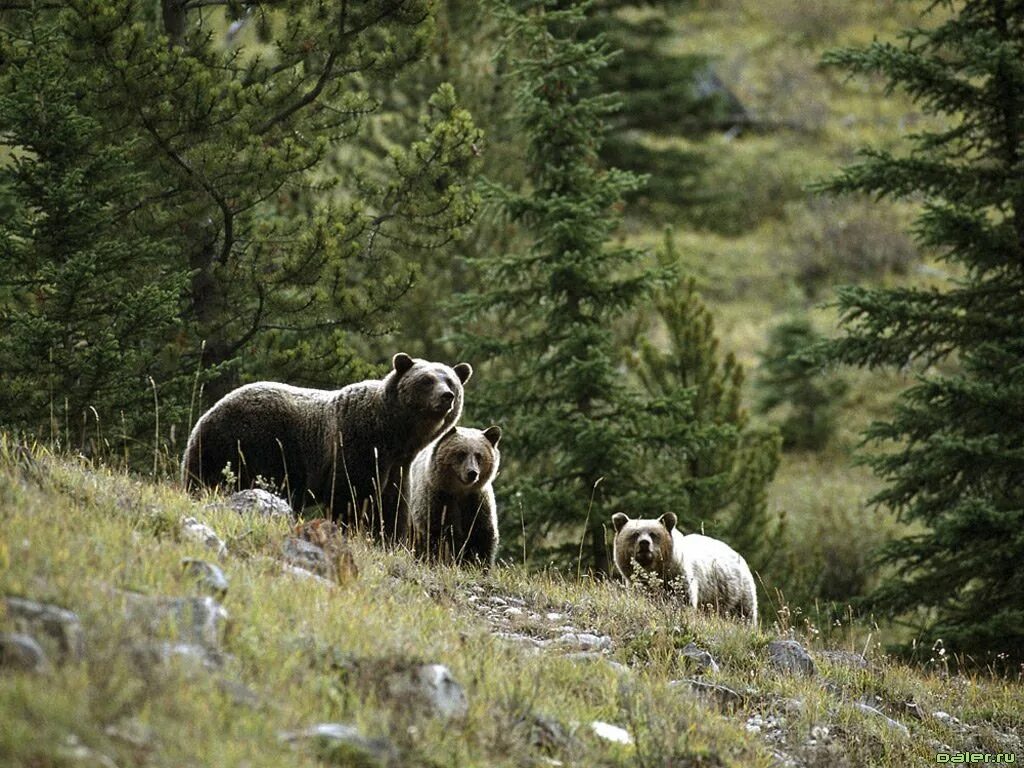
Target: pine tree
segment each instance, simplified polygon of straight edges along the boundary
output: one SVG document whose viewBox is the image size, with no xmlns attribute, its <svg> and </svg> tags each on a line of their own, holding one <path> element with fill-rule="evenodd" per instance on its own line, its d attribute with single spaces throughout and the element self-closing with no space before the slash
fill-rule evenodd
<svg viewBox="0 0 1024 768">
<path fill-rule="evenodd" d="M 711 313 L 697 293 L 695 279 L 676 276 L 665 286 L 657 288 L 654 295 L 655 323 L 663 328 L 667 343 L 654 344 L 651 329 L 639 335 L 632 364 L 648 396 L 688 403 L 688 435 L 683 445 L 664 452 L 644 473 L 650 485 L 660 484 L 659 478 L 672 477 L 679 506 L 676 510 L 682 529 L 720 537 L 742 552 L 755 570 L 769 563 L 782 530 L 769 519 L 766 493 L 778 467 L 780 442 L 777 432 L 753 427 L 742 404 L 743 369 L 732 353 L 721 356 Z M 677 269 L 678 259 L 670 231 L 658 258 L 663 268 Z"/>
<path fill-rule="evenodd" d="M 756 409 L 761 413 L 768 413 L 781 406 L 787 409 L 780 424 L 784 448 L 794 450 L 820 450 L 828 444 L 835 432 L 838 407 L 847 389 L 847 383 L 837 376 L 823 375 L 809 351 L 823 340 L 806 317 L 795 317 L 777 325 L 769 333 L 768 346 L 763 355 L 757 383 L 760 393 Z"/>
<path fill-rule="evenodd" d="M 700 150 L 665 146 L 664 138 L 695 138 L 750 122 L 741 104 L 715 74 L 709 56 L 671 52 L 670 43 L 676 34 L 666 15 L 680 12 L 692 3 L 679 0 L 659 0 L 639 3 L 628 0 L 601 0 L 589 13 L 588 34 L 604 34 L 610 47 L 619 51 L 599 77 L 601 92 L 620 92 L 623 106 L 612 120 L 612 129 L 600 155 L 606 164 L 646 175 L 645 183 L 626 195 L 627 200 L 647 201 L 685 208 L 709 201 L 709 192 L 699 181 L 709 162 L 709 158 Z M 655 135 L 661 140 L 656 147 L 649 139 Z"/>
<path fill-rule="evenodd" d="M 889 449 L 869 457 L 871 465 L 887 486 L 874 498 L 914 525 L 916 531 L 883 549 L 884 561 L 895 567 L 895 574 L 873 594 L 873 605 L 895 616 L 916 612 L 922 641 L 942 640 L 947 648 L 985 663 L 1001 653 L 1024 660 L 1024 476 L 1024 88 L 1024 4 L 1002 0 L 969 0 L 932 5 L 934 25 L 906 32 L 904 45 L 880 44 L 831 54 L 827 60 L 855 72 L 883 76 L 892 88 L 905 88 L 925 110 L 948 119 L 949 128 L 925 132 L 913 138 L 913 151 L 904 157 L 873 149 L 827 186 L 834 191 L 863 191 L 877 196 L 920 197 L 925 201 L 915 229 L 918 240 L 950 265 L 955 276 L 944 289 L 850 287 L 838 293 L 844 335 L 830 346 L 830 359 L 867 367 L 917 365 L 921 371 L 917 383 L 901 395 L 890 421 L 873 425 L 866 436 Z"/>
<path fill-rule="evenodd" d="M 333 386 L 366 367 L 357 357 L 352 335 L 385 328 L 413 276 L 409 263 L 428 250 L 446 247 L 475 213 L 475 196 L 467 183 L 478 152 L 479 133 L 449 86 L 440 85 L 415 119 L 406 143 L 368 154 L 359 140 L 368 116 L 380 110 L 379 93 L 398 71 L 421 56 L 434 27 L 429 0 L 375 0 L 355 4 L 310 0 L 138 3 L 133 0 L 71 0 L 64 4 L 24 2 L 0 18 L 12 46 L 24 48 L 19 32 L 28 24 L 51 26 L 56 46 L 36 54 L 61 58 L 53 66 L 75 75 L 75 109 L 94 124 L 98 152 L 107 144 L 118 147 L 117 161 L 103 168 L 111 187 L 135 186 L 142 191 L 133 216 L 117 223 L 122 242 L 158 243 L 161 249 L 141 248 L 126 280 L 142 273 L 179 301 L 167 376 L 202 370 L 207 377 L 206 404 L 247 377 L 276 378 L 314 386 Z M 27 382 L 49 365 L 40 348 L 22 363 Z M 34 117 L 39 132 L 53 119 L 43 104 Z M 41 304 L 23 301 L 20 309 L 34 317 L 46 314 Z M 17 243 L 39 259 L 53 259 L 34 244 Z M 14 282 L 33 279 L 11 264 Z M 32 201 L 24 196 L 11 204 L 30 210 Z M 24 88 L 12 72 L 9 87 Z M 172 280 L 187 273 L 184 289 Z M 87 198 L 88 183 L 75 193 Z"/>
<path fill-rule="evenodd" d="M 461 297 L 464 323 L 479 330 L 461 339 L 474 359 L 489 361 L 467 417 L 502 423 L 508 431 L 502 450 L 507 470 L 501 489 L 506 531 L 512 538 L 525 528 L 524 550 L 539 558 L 576 563 L 589 536 L 590 564 L 597 573 L 609 570 L 604 524 L 618 510 L 635 517 L 655 517 L 667 511 L 686 512 L 689 496 L 699 494 L 701 485 L 678 467 L 701 447 L 703 425 L 694 425 L 694 393 L 675 386 L 651 396 L 641 391 L 629 374 L 616 330 L 652 296 L 664 273 L 641 266 L 642 252 L 612 243 L 625 193 L 637 187 L 634 174 L 600 167 L 599 154 L 615 98 L 598 92 L 598 77 L 611 56 L 602 38 L 585 35 L 586 4 L 496 3 L 496 7 L 510 33 L 509 74 L 516 96 L 516 123 L 525 134 L 527 182 L 523 191 L 490 185 L 490 202 L 527 236 L 525 248 L 478 259 L 487 291 Z"/>
<path fill-rule="evenodd" d="M 18 149 L 0 168 L 0 185 L 7 203 L 0 225 L 0 408 L 5 427 L 24 429 L 91 454 L 111 448 L 103 441 L 129 441 L 141 432 L 152 433 L 156 417 L 152 384 L 159 381 L 166 400 L 164 418 L 172 422 L 183 415 L 170 404 L 187 405 L 190 376 L 165 365 L 177 329 L 178 301 L 188 279 L 184 265 L 174 263 L 168 241 L 146 233 L 152 222 L 167 221 L 167 212 L 157 203 L 145 208 L 138 201 L 158 198 L 160 189 L 142 174 L 124 170 L 136 148 L 132 140 L 112 141 L 102 124 L 80 110 L 81 94 L 89 86 L 77 70 L 67 65 L 66 42 L 54 25 L 32 20 L 15 35 L 0 36 L 0 59 L 6 63 L 0 80 L 0 118 L 6 143 Z"/>
</svg>

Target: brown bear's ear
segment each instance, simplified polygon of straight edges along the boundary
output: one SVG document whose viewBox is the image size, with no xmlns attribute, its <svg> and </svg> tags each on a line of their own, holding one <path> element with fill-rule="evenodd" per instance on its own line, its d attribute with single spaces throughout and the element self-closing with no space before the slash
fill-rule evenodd
<svg viewBox="0 0 1024 768">
<path fill-rule="evenodd" d="M 464 384 L 472 377 L 473 370 L 470 364 L 464 362 L 455 365 L 453 369 L 459 377 L 460 381 Z"/>
<path fill-rule="evenodd" d="M 662 515 L 659 520 L 668 531 L 672 531 L 675 527 L 677 523 L 677 517 L 673 512 L 669 512 Z"/>
<path fill-rule="evenodd" d="M 484 430 L 484 437 L 496 448 L 502 435 L 502 429 L 498 426 L 491 426 Z"/>
<path fill-rule="evenodd" d="M 410 356 L 401 352 L 394 355 L 393 360 L 393 368 L 398 375 L 401 376 L 413 367 L 414 361 Z"/>
<path fill-rule="evenodd" d="M 629 521 L 629 517 L 623 513 L 617 513 L 612 516 L 612 523 L 617 534 Z"/>
</svg>

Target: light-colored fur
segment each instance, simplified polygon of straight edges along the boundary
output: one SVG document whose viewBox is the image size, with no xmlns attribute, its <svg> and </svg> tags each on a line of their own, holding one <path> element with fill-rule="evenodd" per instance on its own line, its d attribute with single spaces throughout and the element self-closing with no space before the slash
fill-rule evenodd
<svg viewBox="0 0 1024 768">
<path fill-rule="evenodd" d="M 634 576 L 634 561 L 644 570 L 657 574 L 666 586 L 671 587 L 674 580 L 683 582 L 687 603 L 695 608 L 709 608 L 722 614 L 743 618 L 755 627 L 757 623 L 757 607 L 756 586 L 750 569 L 744 558 L 723 541 L 699 534 L 682 534 L 676 527 L 676 516 L 670 513 L 658 519 L 630 519 L 620 512 L 612 517 L 616 533 L 614 544 L 614 560 L 621 574 L 629 580 Z M 650 556 L 643 555 L 644 548 L 650 551 Z"/>
</svg>

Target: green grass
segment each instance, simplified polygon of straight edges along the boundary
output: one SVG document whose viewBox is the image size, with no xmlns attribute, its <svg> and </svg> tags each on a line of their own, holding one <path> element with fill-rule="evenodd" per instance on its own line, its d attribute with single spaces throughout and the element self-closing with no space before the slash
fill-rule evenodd
<svg viewBox="0 0 1024 768">
<path fill-rule="evenodd" d="M 0 453 L 0 593 L 60 604 L 79 613 L 86 637 L 85 658 L 40 673 L 0 672 L 0 765 L 73 766 L 69 743 L 82 745 L 122 765 L 295 766 L 323 764 L 315 751 L 282 743 L 277 734 L 323 722 L 347 722 L 394 745 L 393 765 L 474 766 L 584 765 L 589 766 L 770 766 L 774 749 L 810 765 L 909 765 L 934 761 L 933 740 L 966 749 L 940 720 L 908 717 L 905 703 L 914 702 L 926 713 L 941 709 L 981 728 L 979 738 L 992 749 L 1002 748 L 997 734 L 1024 720 L 1024 695 L 1018 683 L 908 668 L 886 659 L 868 642 L 869 669 L 853 670 L 819 659 L 817 678 L 796 678 L 773 671 L 766 661 L 765 645 L 784 628 L 764 598 L 760 631 L 690 612 L 612 582 L 576 581 L 507 565 L 490 572 L 426 567 L 404 552 L 388 553 L 359 541 L 351 542 L 361 576 L 344 586 L 329 586 L 283 574 L 276 555 L 289 530 L 286 522 L 260 520 L 188 498 L 171 484 L 146 481 L 36 449 L 29 457 L 4 439 Z M 218 671 L 198 671 L 185 665 L 147 667 L 134 663 L 130 648 L 142 639 L 124 617 L 125 592 L 170 596 L 196 595 L 194 583 L 181 573 L 181 557 L 213 557 L 202 545 L 179 539 L 178 519 L 189 514 L 211 525 L 228 544 L 229 555 L 220 563 L 232 582 L 224 604 L 231 619 L 222 645 L 227 659 Z M 465 718 L 449 722 L 424 717 L 387 695 L 382 676 L 412 662 L 443 663 L 466 689 L 470 706 Z M 556 637 L 564 626 L 611 637 L 610 659 L 629 667 L 625 674 L 600 659 L 568 659 L 551 645 L 539 652 L 492 635 L 500 620 L 502 629 L 540 638 Z M 692 674 L 677 651 L 692 640 L 713 653 L 722 669 L 708 678 L 740 693 L 740 704 L 723 709 L 668 683 Z M 628 729 L 635 743 L 627 746 L 599 740 L 588 729 L 595 719 Z M 748 730 L 745 723 L 753 716 L 783 717 L 778 744 Z M 908 738 L 853 705 L 864 697 L 909 728 Z M 524 613 L 501 620 L 487 618 L 481 604 L 500 614 L 500 600 L 521 601 Z M 821 636 L 794 621 L 791 631 L 812 649 L 823 647 Z M 866 650 L 853 629 L 831 638 L 838 648 Z M 555 724 L 560 738 L 537 739 L 536 717 Z M 807 746 L 813 728 L 828 727 L 828 741 Z M 338 754 L 322 758 L 329 764 L 355 764 Z M 0 614 L 0 632 L 11 622 Z M 127 737 L 133 727 L 144 737 Z"/>
</svg>

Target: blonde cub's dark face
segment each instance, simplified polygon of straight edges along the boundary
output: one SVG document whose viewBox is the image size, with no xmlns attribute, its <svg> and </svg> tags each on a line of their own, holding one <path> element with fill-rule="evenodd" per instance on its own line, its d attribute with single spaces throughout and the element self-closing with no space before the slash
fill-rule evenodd
<svg viewBox="0 0 1024 768">
<path fill-rule="evenodd" d="M 611 518 L 617 534 L 614 541 L 614 551 L 616 564 L 622 574 L 628 578 L 632 576 L 634 569 L 634 563 L 644 570 L 661 574 L 672 560 L 673 552 L 673 543 L 671 529 L 675 524 L 675 515 L 666 515 L 659 519 L 630 519 L 620 512 Z"/>
<path fill-rule="evenodd" d="M 459 428 L 440 440 L 437 446 L 434 459 L 435 465 L 441 469 L 440 481 L 443 487 L 450 492 L 463 493 L 475 491 L 492 482 L 497 471 L 500 459 L 497 443 L 500 436 L 500 429 L 493 427 L 486 430 Z"/>
</svg>

